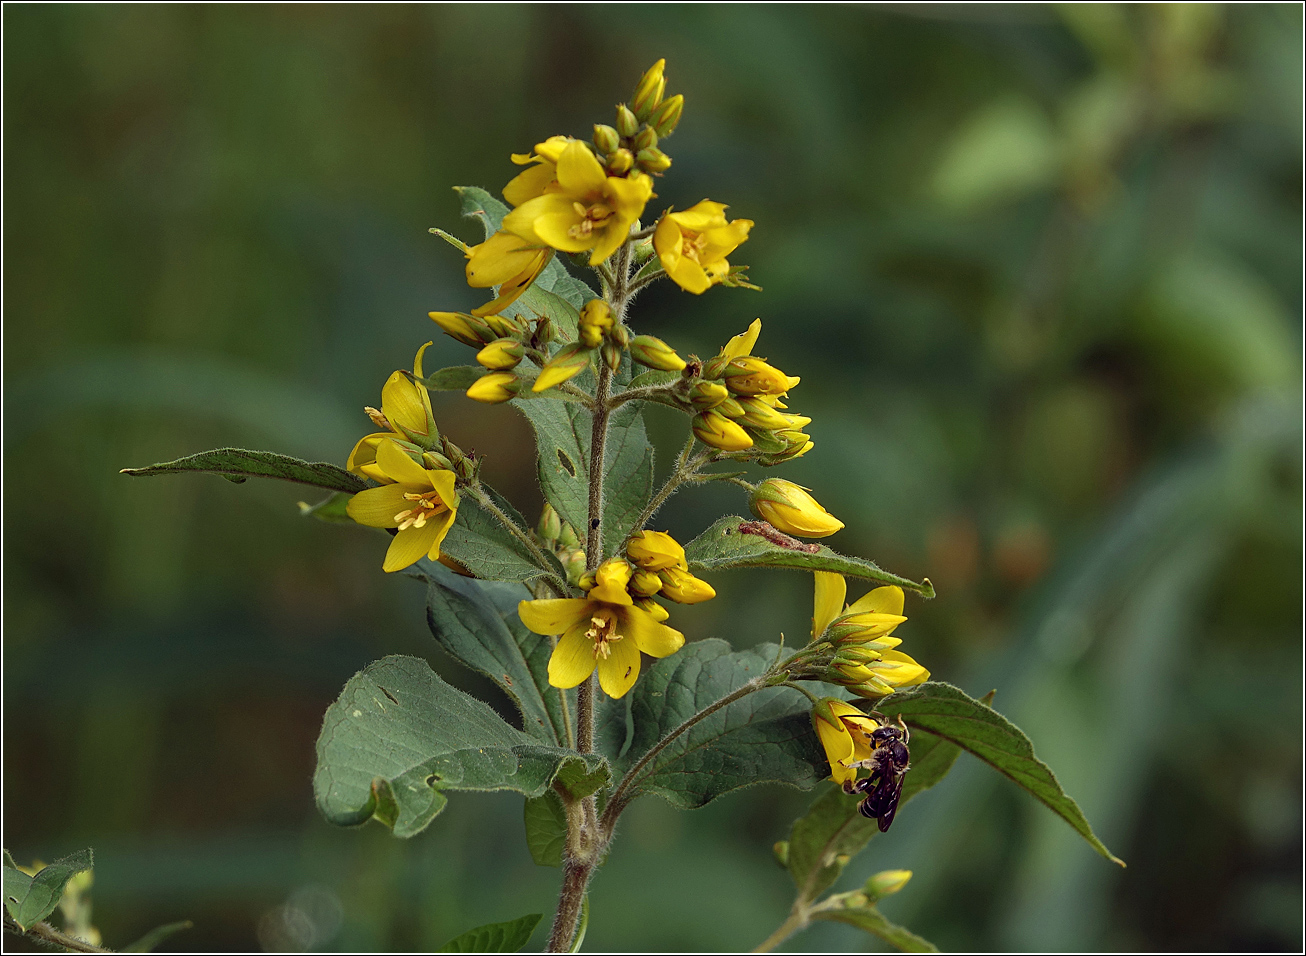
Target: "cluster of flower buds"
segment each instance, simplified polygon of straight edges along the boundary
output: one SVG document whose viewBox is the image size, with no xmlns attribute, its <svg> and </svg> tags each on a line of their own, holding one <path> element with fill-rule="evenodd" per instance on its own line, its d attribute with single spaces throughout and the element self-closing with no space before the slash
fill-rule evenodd
<svg viewBox="0 0 1306 956">
<path fill-rule="evenodd" d="M 715 598 L 715 591 L 709 584 L 690 573 L 684 551 L 671 535 L 663 532 L 644 530 L 635 535 L 627 544 L 625 557 L 613 559 L 631 568 L 626 587 L 636 606 L 648 612 L 659 622 L 666 620 L 669 615 L 665 608 L 652 599 L 656 595 L 681 604 L 695 604 Z M 590 573 L 581 578 L 580 587 L 587 591 L 592 587 L 594 575 Z"/>
<path fill-rule="evenodd" d="M 545 547 L 557 556 L 567 575 L 568 582 L 573 585 L 578 585 L 585 572 L 586 564 L 586 555 L 575 529 L 561 518 L 549 503 L 545 501 L 536 530 L 536 536 Z"/>
<path fill-rule="evenodd" d="M 610 176 L 624 176 L 633 168 L 648 174 L 659 175 L 671 166 L 671 160 L 659 147 L 659 142 L 672 134 L 680 119 L 685 98 L 680 94 L 664 99 L 666 80 L 664 74 L 665 60 L 660 59 L 642 77 L 629 101 L 618 106 L 614 126 L 595 124 L 592 141 L 598 157 Z"/>
<path fill-rule="evenodd" d="M 846 583 L 840 574 L 815 571 L 815 594 L 812 642 L 792 660 L 796 667 L 790 674 L 795 679 L 812 679 L 842 685 L 860 697 L 881 697 L 903 687 L 918 684 L 928 679 L 930 673 L 912 658 L 896 649 L 902 641 L 891 634 L 904 620 L 904 592 L 898 586 L 885 586 L 874 589 L 845 609 Z"/>
<path fill-rule="evenodd" d="M 624 325 L 615 322 L 609 305 L 602 299 L 592 299 L 583 306 L 578 321 L 578 341 L 562 346 L 542 368 L 532 389 L 537 393 L 567 381 L 590 366 L 597 350 L 600 359 L 614 372 L 620 367 L 622 354 L 631 342 L 629 331 Z"/>
<path fill-rule="evenodd" d="M 697 413 L 692 422 L 693 433 L 705 444 L 733 453 L 732 457 L 753 460 L 764 466 L 776 465 L 801 456 L 814 446 L 803 428 L 812 421 L 809 417 L 786 413 L 787 406 L 782 400 L 801 379 L 786 374 L 751 353 L 761 329 L 760 319 L 754 321 L 747 332 L 735 337 L 717 356 L 702 365 L 701 379 L 689 389 L 687 399 Z"/>
<path fill-rule="evenodd" d="M 493 404 L 510 400 L 520 391 L 522 380 L 515 370 L 529 350 L 539 352 L 555 335 L 553 323 L 546 317 L 529 320 L 494 314 L 482 316 L 459 312 L 430 312 L 429 317 L 450 337 L 478 350 L 476 360 L 487 371 L 467 389 L 466 396 L 482 403 Z"/>
</svg>

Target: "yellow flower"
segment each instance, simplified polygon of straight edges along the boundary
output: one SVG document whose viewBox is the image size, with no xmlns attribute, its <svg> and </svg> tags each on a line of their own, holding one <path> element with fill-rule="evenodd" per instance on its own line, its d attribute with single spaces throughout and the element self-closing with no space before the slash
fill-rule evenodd
<svg viewBox="0 0 1306 956">
<path fill-rule="evenodd" d="M 609 304 L 602 299 L 591 299 L 582 308 L 578 321 L 578 332 L 581 343 L 587 348 L 593 349 L 600 345 L 604 337 L 614 327 L 614 321 Z"/>
<path fill-rule="evenodd" d="M 412 379 L 423 377 L 422 361 L 423 353 L 432 343 L 428 342 L 419 348 L 415 356 L 412 377 L 401 371 L 393 372 L 382 389 L 382 409 L 378 414 L 375 409 L 369 409 L 369 415 L 376 424 L 386 427 L 388 431 L 369 434 L 357 442 L 347 461 L 347 468 L 350 472 L 382 482 L 387 480 L 376 465 L 377 450 L 382 440 L 395 439 L 412 444 L 429 446 L 432 436 L 437 437 L 427 388 Z"/>
<path fill-rule="evenodd" d="M 640 568 L 649 571 L 661 571 L 673 568 L 688 569 L 684 550 L 669 533 L 643 530 L 633 537 L 627 545 L 626 552 L 630 560 Z"/>
<path fill-rule="evenodd" d="M 898 688 L 923 683 L 931 673 L 906 654 L 893 649 L 901 644 L 901 639 L 891 636 L 897 625 L 905 621 L 903 590 L 896 586 L 886 586 L 873 589 L 845 610 L 846 583 L 841 575 L 827 572 L 815 572 L 814 614 L 812 635 L 814 640 L 833 627 L 839 634 L 835 642 L 845 649 L 837 653 L 833 665 L 840 675 L 837 681 L 861 697 L 883 696 Z"/>
<path fill-rule="evenodd" d="M 694 604 L 709 600 L 716 596 L 715 590 L 706 582 L 694 576 L 686 569 L 675 567 L 659 571 L 662 582 L 660 593 L 671 600 L 684 604 Z"/>
<path fill-rule="evenodd" d="M 727 207 L 720 203 L 705 200 L 682 212 L 664 214 L 654 234 L 654 245 L 665 271 L 681 288 L 696 294 L 700 294 L 729 274 L 729 264 L 726 257 L 745 241 L 753 224 L 751 220 L 737 220 L 727 223 L 724 212 Z"/>
<path fill-rule="evenodd" d="M 386 484 L 354 494 L 347 506 L 347 513 L 355 522 L 372 527 L 397 529 L 383 562 L 383 570 L 390 573 L 407 567 L 424 557 L 439 560 L 440 546 L 455 520 L 458 504 L 453 471 L 426 469 L 414 462 L 398 443 L 388 440 L 380 442 L 376 452 L 376 467 Z"/>
<path fill-rule="evenodd" d="M 753 440 L 742 427 L 714 410 L 709 410 L 695 416 L 691 423 L 691 428 L 695 436 L 705 444 L 726 451 L 741 451 L 752 447 Z"/>
<path fill-rule="evenodd" d="M 573 140 L 562 150 L 557 162 L 557 186 L 517 207 L 503 219 L 503 229 L 513 233 L 532 245 L 545 245 L 567 252 L 591 251 L 590 264 L 597 265 L 609 257 L 628 237 L 631 225 L 639 218 L 653 193 L 651 178 L 639 173 L 632 173 L 627 177 L 608 177 L 595 157 L 581 141 Z"/>
<path fill-rule="evenodd" d="M 513 371 L 494 371 L 481 376 L 466 391 L 467 397 L 484 404 L 495 404 L 508 401 L 515 397 L 520 388 L 520 380 Z"/>
<path fill-rule="evenodd" d="M 759 484 L 750 496 L 749 505 L 753 514 L 787 534 L 812 538 L 826 537 L 843 528 L 844 524 L 825 510 L 803 487 L 784 479 L 770 478 Z"/>
<path fill-rule="evenodd" d="M 610 697 L 619 698 L 628 692 L 638 678 L 641 652 L 660 658 L 679 650 L 685 640 L 681 633 L 658 622 L 651 612 L 635 604 L 626 588 L 633 570 L 623 559 L 612 559 L 595 571 L 595 585 L 584 598 L 545 599 L 520 602 L 518 610 L 522 623 L 534 633 L 561 636 L 548 663 L 549 684 L 561 688 L 574 687 L 587 680 L 597 667 L 600 686 Z"/>
<path fill-rule="evenodd" d="M 735 394 L 746 396 L 762 395 L 781 396 L 800 383 L 800 377 L 789 376 L 757 356 L 745 355 L 731 360 L 725 368 L 725 379 L 727 387 Z"/>
<path fill-rule="evenodd" d="M 543 194 L 556 178 L 556 164 L 561 153 L 570 140 L 566 136 L 556 135 L 536 145 L 532 154 L 511 154 L 513 164 L 529 167 L 508 183 L 503 190 L 503 197 L 514 207 Z"/>
<path fill-rule="evenodd" d="M 830 779 L 841 786 L 856 779 L 858 768 L 850 765 L 869 758 L 873 750 L 869 734 L 880 726 L 879 722 L 847 702 L 834 698 L 824 698 L 813 707 L 812 722 L 824 749 L 831 768 Z"/>
<path fill-rule="evenodd" d="M 529 240 L 507 231 L 499 231 L 482 243 L 468 248 L 466 274 L 468 284 L 474 288 L 499 287 L 497 298 L 472 311 L 471 315 L 480 316 L 496 315 L 518 298 L 541 273 L 552 257 L 553 251 L 545 244 Z"/>
</svg>

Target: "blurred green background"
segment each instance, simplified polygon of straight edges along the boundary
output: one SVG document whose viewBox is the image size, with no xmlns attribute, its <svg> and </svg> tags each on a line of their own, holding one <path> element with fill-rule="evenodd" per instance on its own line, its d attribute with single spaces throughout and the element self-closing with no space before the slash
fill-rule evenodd
<svg viewBox="0 0 1306 956">
<path fill-rule="evenodd" d="M 460 687 L 490 692 L 437 653 L 425 629 L 421 587 L 380 571 L 383 537 L 298 517 L 299 488 L 204 477 L 127 480 L 117 470 L 229 444 L 343 462 L 386 378 L 431 337 L 427 368 L 469 360 L 424 314 L 480 304 L 454 251 L 426 231 L 439 225 L 474 241 L 451 186 L 501 187 L 516 171 L 507 157 L 556 132 L 586 136 L 658 56 L 688 103 L 654 209 L 715 198 L 758 225 L 737 257 L 766 292 L 653 288 L 636 303 L 635 326 L 703 355 L 762 315 L 761 353 L 803 379 L 792 408 L 813 416 L 814 452 L 778 473 L 807 484 L 848 527 L 829 543 L 938 586 L 938 600 L 908 602 L 907 649 L 941 678 L 983 695 L 1024 727 L 1128 870 L 1106 864 L 1050 813 L 968 757 L 852 864 L 841 888 L 891 866 L 917 875 L 884 910 L 947 950 L 1291 950 L 1301 948 L 1301 405 L 1302 11 L 1298 5 L 1005 7 L 707 6 L 7 6 L 4 11 L 4 843 L 22 861 L 96 847 L 95 918 L 111 947 L 176 918 L 197 924 L 165 949 L 427 949 L 476 924 L 553 910 L 559 871 L 534 867 L 524 847 L 520 796 L 458 794 L 425 834 L 402 843 L 376 825 L 349 832 L 329 828 L 312 807 L 313 744 L 323 711 L 354 671 L 385 653 L 423 654 Z M 651 799 L 635 805 L 593 890 L 588 949 L 734 949 L 754 946 L 784 918 L 793 890 L 770 852 L 809 795 L 757 787 L 688 814 Z M 759 570 L 715 578 L 719 600 L 675 612 L 689 639 L 723 636 L 740 646 L 806 632 L 811 580 Z M 487 476 L 531 515 L 538 511 L 529 434 L 516 412 L 441 394 L 436 416 L 454 440 L 487 456 Z M 745 504 L 737 489 L 709 488 L 677 497 L 658 522 L 684 539 Z M 858 951 L 878 944 L 832 923 L 793 938 L 791 948 Z M 668 462 L 685 425 L 655 409 L 649 424 Z"/>
</svg>

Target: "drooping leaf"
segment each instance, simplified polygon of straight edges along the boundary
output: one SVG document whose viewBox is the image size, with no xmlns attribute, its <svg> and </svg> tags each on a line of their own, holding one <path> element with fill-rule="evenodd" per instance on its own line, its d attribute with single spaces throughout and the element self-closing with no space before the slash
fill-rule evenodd
<svg viewBox="0 0 1306 956">
<path fill-rule="evenodd" d="M 577 404 L 556 402 L 514 401 L 534 428 L 537 442 L 539 478 L 545 495 L 560 515 L 579 532 L 583 541 L 588 518 L 588 492 L 592 423 L 591 413 Z M 604 553 L 614 553 L 627 536 L 652 495 L 653 473 L 653 450 L 646 433 L 642 415 L 634 402 L 617 408 L 610 417 L 605 457 Z"/>
<path fill-rule="evenodd" d="M 891 922 L 874 905 L 857 905 L 857 898 L 866 898 L 858 893 L 841 894 L 835 905 L 812 912 L 813 918 L 844 923 L 854 926 L 880 938 L 900 951 L 912 953 L 930 953 L 939 952 L 936 946 L 906 929 Z"/>
<path fill-rule="evenodd" d="M 863 559 L 841 555 L 825 546 L 798 541 L 775 531 L 770 525 L 736 516 L 722 517 L 684 548 L 692 571 L 712 571 L 744 567 L 773 567 L 809 571 L 828 571 L 912 590 L 927 598 L 933 598 L 936 592 L 928 579 L 918 583 L 883 570 L 872 562 Z"/>
<path fill-rule="evenodd" d="M 567 825 L 565 811 L 560 797 L 550 789 L 539 797 L 526 800 L 524 804 L 524 820 L 527 845 L 533 860 L 537 865 L 554 867 L 561 866 L 566 840 Z"/>
<path fill-rule="evenodd" d="M 62 858 L 46 866 L 31 876 L 6 864 L 3 868 L 3 890 L 5 906 L 12 919 L 25 931 L 51 914 L 58 904 L 66 885 L 76 874 L 93 868 L 93 851 L 88 848 Z"/>
<path fill-rule="evenodd" d="M 890 716 L 900 714 L 910 728 L 928 731 L 971 753 L 1011 779 L 1059 815 L 1105 858 L 1123 866 L 1123 862 L 1109 852 L 1097 837 L 1076 802 L 1064 792 L 1050 768 L 1036 757 L 1031 741 L 1020 729 L 990 707 L 953 686 L 942 682 L 929 682 L 884 698 L 878 705 L 879 711 Z M 916 736 L 913 732 L 913 753 Z"/>
<path fill-rule="evenodd" d="M 548 685 L 547 668 L 553 645 L 550 639 L 527 630 L 516 613 L 519 601 L 532 598 L 532 593 L 520 584 L 481 582 L 457 575 L 440 564 L 422 560 L 409 572 L 428 582 L 427 621 L 433 635 L 443 649 L 461 663 L 493 680 L 521 711 L 524 732 L 547 744 L 565 744 L 568 738 L 563 706 L 575 714 L 575 691 L 568 691 L 565 706 L 561 690 Z"/>
<path fill-rule="evenodd" d="M 353 494 L 369 487 L 362 479 L 333 464 L 321 462 L 309 462 L 276 453 L 232 448 L 222 448 L 139 468 L 122 469 L 120 473 L 137 477 L 194 472 L 217 474 L 235 481 L 243 481 L 250 477 L 273 478 Z"/>
<path fill-rule="evenodd" d="M 302 501 L 298 503 L 301 516 L 312 517 L 331 523 L 354 523 L 347 513 L 346 507 L 352 496 L 343 492 L 333 492 L 330 496 L 314 505 Z"/>
<path fill-rule="evenodd" d="M 142 953 L 152 952 L 159 944 L 176 933 L 193 928 L 194 924 L 189 920 L 185 920 L 162 925 L 150 930 L 137 940 L 120 950 L 121 952 Z"/>
<path fill-rule="evenodd" d="M 656 793 L 680 808 L 696 808 L 731 790 L 758 783 L 775 782 L 810 790 L 824 775 L 824 758 L 811 723 L 807 698 L 790 688 L 767 688 L 747 695 L 704 718 L 661 750 L 639 770 L 628 793 Z M 764 672 L 775 658 L 776 645 L 763 644 L 751 650 L 734 652 L 726 641 L 711 639 L 690 644 L 675 654 L 654 663 L 629 694 L 634 734 L 624 756 L 609 752 L 607 756 L 618 775 L 632 768 L 655 744 L 684 721 Z M 602 739 L 609 746 L 613 735 Z"/>
<path fill-rule="evenodd" d="M 508 922 L 488 924 L 466 931 L 448 942 L 437 951 L 456 953 L 500 953 L 520 951 L 529 940 L 535 928 L 542 918 L 542 914 L 535 913 Z"/>
<path fill-rule="evenodd" d="M 446 790 L 512 790 L 532 798 L 541 795 L 567 770 L 569 779 L 607 780 L 603 758 L 544 744 L 507 724 L 488 705 L 448 685 L 421 659 L 392 655 L 372 664 L 349 680 L 337 701 L 327 710 L 318 742 L 314 789 L 318 807 L 329 822 L 343 827 L 361 824 L 374 816 L 401 837 L 410 837 L 425 828 L 447 803 Z"/>
<path fill-rule="evenodd" d="M 565 572 L 556 559 L 546 554 L 542 562 L 497 519 L 468 494 L 461 495 L 457 516 L 441 548 L 441 552 L 457 561 L 479 578 L 494 581 L 527 581 L 550 572 L 565 582 Z M 520 528 L 528 528 L 524 519 L 508 501 L 487 486 L 483 486 L 495 506 Z"/>
</svg>

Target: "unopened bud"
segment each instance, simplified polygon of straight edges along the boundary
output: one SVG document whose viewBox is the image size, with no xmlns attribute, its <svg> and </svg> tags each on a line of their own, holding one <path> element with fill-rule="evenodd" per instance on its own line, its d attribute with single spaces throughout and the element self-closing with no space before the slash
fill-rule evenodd
<svg viewBox="0 0 1306 956">
<path fill-rule="evenodd" d="M 749 355 L 732 359 L 726 367 L 724 373 L 727 385 L 736 395 L 751 396 L 762 394 L 769 395 L 782 395 L 800 382 L 798 377 L 788 376 L 780 370 L 770 365 L 764 359 Z"/>
<path fill-rule="evenodd" d="M 741 451 L 752 447 L 754 441 L 742 427 L 714 410 L 709 410 L 694 417 L 691 424 L 692 430 L 696 437 L 705 444 L 726 451 Z"/>
<path fill-rule="evenodd" d="M 749 505 L 754 515 L 786 533 L 803 537 L 818 538 L 833 534 L 844 527 L 843 523 L 828 513 L 803 487 L 784 479 L 769 478 L 759 484 L 750 496 Z"/>
<path fill-rule="evenodd" d="M 635 158 L 637 164 L 645 171 L 649 173 L 662 173 L 672 165 L 670 157 L 656 147 L 650 147 L 638 151 Z"/>
<path fill-rule="evenodd" d="M 497 338 L 516 338 L 522 330 L 516 320 L 500 314 L 489 314 L 482 317 L 482 320 Z"/>
<path fill-rule="evenodd" d="M 643 570 L 637 570 L 630 580 L 630 591 L 637 596 L 651 597 L 659 592 L 662 588 L 662 580 L 657 573 Z"/>
<path fill-rule="evenodd" d="M 615 372 L 619 369 L 623 353 L 623 349 L 610 339 L 603 343 L 601 351 L 601 355 L 608 368 Z"/>
<path fill-rule="evenodd" d="M 594 124 L 593 141 L 599 152 L 605 155 L 610 154 L 620 146 L 620 136 L 617 130 L 610 126 L 599 124 Z"/>
<path fill-rule="evenodd" d="M 492 342 L 479 351 L 476 358 L 481 365 L 492 370 L 505 370 L 513 368 L 521 361 L 524 351 L 524 347 L 520 341 L 512 338 L 501 338 Z"/>
<path fill-rule="evenodd" d="M 558 537 L 558 541 L 559 547 L 565 550 L 573 550 L 579 548 L 580 544 L 576 531 L 569 523 L 563 522 Z"/>
<path fill-rule="evenodd" d="M 705 362 L 703 366 L 702 375 L 704 379 L 715 380 L 720 379 L 723 375 L 727 366 L 731 360 L 730 356 L 723 354 L 715 357 Z"/>
<path fill-rule="evenodd" d="M 620 324 L 613 327 L 609 334 L 610 339 L 619 347 L 624 350 L 629 347 L 631 339 L 630 330 L 624 325 Z"/>
<path fill-rule="evenodd" d="M 701 381 L 690 388 L 689 399 L 696 409 L 705 410 L 714 408 L 730 398 L 727 388 L 719 383 L 706 381 Z"/>
<path fill-rule="evenodd" d="M 466 345 L 477 348 L 496 337 L 490 333 L 489 327 L 479 318 L 466 313 L 448 312 L 433 312 L 428 313 L 430 318 L 448 335 Z"/>
<path fill-rule="evenodd" d="M 587 348 L 592 349 L 598 347 L 604 336 L 613 326 L 614 322 L 609 304 L 601 299 L 590 299 L 582 308 L 578 321 L 580 342 Z"/>
<path fill-rule="evenodd" d="M 913 876 L 912 871 L 906 870 L 887 870 L 874 875 L 867 880 L 863 890 L 872 904 L 882 898 L 899 892 Z"/>
<path fill-rule="evenodd" d="M 621 104 L 617 106 L 616 123 L 616 129 L 621 137 L 629 138 L 635 136 L 639 127 L 639 121 L 626 104 Z"/>
<path fill-rule="evenodd" d="M 449 458 L 437 452 L 431 451 L 426 451 L 422 454 L 424 467 L 428 469 L 439 470 L 455 470 L 454 465 Z"/>
<path fill-rule="evenodd" d="M 710 584 L 696 577 L 688 571 L 678 567 L 674 567 L 657 572 L 662 581 L 661 594 L 666 597 L 681 604 L 695 604 L 714 598 L 717 594 Z"/>
<path fill-rule="evenodd" d="M 541 540 L 547 542 L 556 541 L 561 533 L 562 525 L 561 519 L 551 505 L 546 501 L 543 506 L 540 518 L 536 528 Z"/>
<path fill-rule="evenodd" d="M 483 375 L 467 389 L 466 396 L 481 403 L 492 404 L 501 403 L 512 399 L 520 389 L 521 383 L 515 372 L 499 371 Z"/>
<path fill-rule="evenodd" d="M 643 597 L 634 599 L 634 604 L 651 615 L 656 623 L 661 623 L 668 619 L 670 615 L 666 608 L 651 598 Z"/>
<path fill-rule="evenodd" d="M 638 153 L 643 150 L 653 148 L 658 145 L 658 135 L 651 127 L 644 127 L 637 135 L 634 140 L 633 147 L 634 151 Z"/>
<path fill-rule="evenodd" d="M 666 82 L 664 74 L 665 59 L 659 59 L 641 78 L 630 101 L 630 106 L 636 118 L 642 121 L 648 118 L 652 111 L 661 104 Z"/>
<path fill-rule="evenodd" d="M 588 592 L 594 588 L 596 583 L 596 577 L 593 571 L 587 571 L 579 578 L 578 583 L 579 588 L 583 591 Z"/>
<path fill-rule="evenodd" d="M 720 413 L 733 420 L 738 420 L 743 418 L 745 414 L 743 406 L 733 398 L 727 398 L 715 409 Z"/>
<path fill-rule="evenodd" d="M 575 586 L 579 586 L 585 573 L 586 561 L 586 553 L 582 550 L 574 550 L 563 559 L 563 563 L 569 583 Z"/>
<path fill-rule="evenodd" d="M 458 461 L 454 466 L 455 473 L 461 478 L 466 481 L 470 481 L 474 479 L 479 469 L 475 459 L 469 456 L 466 456 Z"/>
<path fill-rule="evenodd" d="M 755 448 L 760 452 L 767 455 L 782 454 L 787 450 L 787 445 L 781 440 L 776 437 L 774 432 L 749 427 L 749 433 L 753 436 Z"/>
<path fill-rule="evenodd" d="M 649 335 L 639 335 L 630 340 L 629 346 L 633 360 L 650 368 L 667 371 L 678 371 L 685 368 L 686 364 L 673 349 L 660 339 Z M 721 387 L 722 393 L 726 390 Z"/>
<path fill-rule="evenodd" d="M 684 99 L 683 95 L 678 94 L 662 102 L 649 118 L 649 122 L 659 137 L 664 138 L 671 135 L 674 131 L 680 120 L 683 109 Z"/>
<path fill-rule="evenodd" d="M 740 398 L 739 403 L 743 410 L 742 422 L 752 427 L 769 430 L 776 430 L 787 429 L 791 427 L 789 416 L 784 415 L 766 403 L 755 398 Z"/>
<path fill-rule="evenodd" d="M 541 370 L 532 388 L 536 393 L 565 382 L 590 366 L 590 350 L 580 343 L 574 343 L 559 350 Z"/>
<path fill-rule="evenodd" d="M 629 149 L 620 148 L 611 153 L 608 159 L 608 172 L 615 176 L 621 176 L 628 172 L 634 165 L 634 155 Z"/>
<path fill-rule="evenodd" d="M 537 323 L 531 339 L 533 347 L 539 349 L 544 347 L 554 340 L 556 333 L 555 325 L 549 317 L 543 316 Z"/>
</svg>

